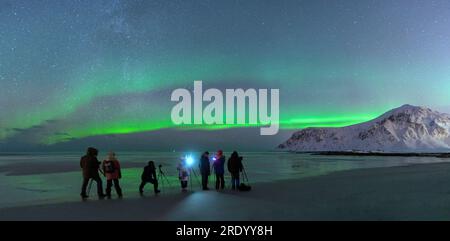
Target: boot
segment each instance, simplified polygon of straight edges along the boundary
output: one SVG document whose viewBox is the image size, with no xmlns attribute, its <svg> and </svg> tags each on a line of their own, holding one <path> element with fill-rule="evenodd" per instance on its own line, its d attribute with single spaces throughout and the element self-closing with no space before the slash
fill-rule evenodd
<svg viewBox="0 0 450 241">
<path fill-rule="evenodd" d="M 117 191 L 117 194 L 119 198 L 122 198 L 123 196 L 122 189 L 119 188 L 115 191 Z"/>
</svg>

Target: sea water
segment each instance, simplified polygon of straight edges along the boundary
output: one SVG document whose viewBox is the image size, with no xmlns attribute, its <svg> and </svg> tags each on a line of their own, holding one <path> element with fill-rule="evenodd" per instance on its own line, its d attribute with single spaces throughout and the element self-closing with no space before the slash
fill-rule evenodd
<svg viewBox="0 0 450 241">
<path fill-rule="evenodd" d="M 75 152 L 71 153 L 0 153 L 0 208 L 7 207 L 74 201 L 80 201 L 80 188 L 82 179 L 79 161 L 83 153 Z M 449 160 L 435 157 L 412 157 L 346 156 L 327 156 L 278 152 L 250 152 L 239 154 L 244 157 L 243 161 L 249 184 L 302 178 L 323 175 L 337 171 L 366 168 L 401 166 L 415 164 L 445 162 Z M 116 152 L 117 156 L 121 163 L 123 169 L 121 183 L 125 198 L 131 198 L 138 197 L 138 188 L 143 167 L 151 160 L 155 161 L 156 166 L 162 165 L 161 169 L 165 175 L 160 177 L 160 187 L 163 191 L 161 195 L 179 192 L 176 166 L 180 161 L 180 157 L 186 154 L 192 154 L 196 162 L 192 165 L 191 181 L 188 187 L 193 191 L 200 191 L 200 179 L 198 167 L 198 159 L 201 153 L 153 152 Z M 146 195 L 152 195 L 153 188 L 151 184 L 146 185 Z M 96 188 L 94 183 L 90 194 L 95 197 Z M 210 187 L 214 186 L 214 176 L 210 176 Z M 228 186 L 230 178 L 226 175 L 226 181 Z M 104 156 L 100 152 L 99 161 Z M 226 157 L 231 153 L 225 152 Z M 107 184 L 103 182 L 104 189 Z"/>
</svg>

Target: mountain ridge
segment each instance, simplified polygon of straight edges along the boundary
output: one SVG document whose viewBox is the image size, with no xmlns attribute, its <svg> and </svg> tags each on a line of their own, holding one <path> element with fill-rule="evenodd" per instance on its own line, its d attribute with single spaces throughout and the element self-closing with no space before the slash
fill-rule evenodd
<svg viewBox="0 0 450 241">
<path fill-rule="evenodd" d="M 346 152 L 350 151 L 371 152 L 438 152 L 450 150 L 450 115 L 445 113 L 434 111 L 427 107 L 415 106 L 407 104 L 391 110 L 370 121 L 340 128 L 307 128 L 296 132 L 287 140 L 278 146 L 278 149 L 291 151 L 314 152 L 341 151 Z"/>
</svg>

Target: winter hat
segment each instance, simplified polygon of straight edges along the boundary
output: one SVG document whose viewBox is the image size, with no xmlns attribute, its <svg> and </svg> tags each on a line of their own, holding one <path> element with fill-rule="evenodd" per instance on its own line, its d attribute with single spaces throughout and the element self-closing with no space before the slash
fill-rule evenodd
<svg viewBox="0 0 450 241">
<path fill-rule="evenodd" d="M 114 160 L 116 160 L 116 156 L 114 152 L 112 151 L 111 150 L 108 154 L 107 159 L 111 161 Z"/>
</svg>

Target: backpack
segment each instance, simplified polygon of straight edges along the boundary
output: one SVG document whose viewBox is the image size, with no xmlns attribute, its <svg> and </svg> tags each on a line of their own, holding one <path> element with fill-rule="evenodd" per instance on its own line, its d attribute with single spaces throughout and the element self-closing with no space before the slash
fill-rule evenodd
<svg viewBox="0 0 450 241">
<path fill-rule="evenodd" d="M 247 185 L 243 183 L 241 183 L 238 188 L 239 191 L 249 191 L 251 190 L 251 186 Z"/>
<path fill-rule="evenodd" d="M 115 166 L 113 161 L 105 161 L 104 165 L 105 171 L 105 173 L 114 173 L 116 170 Z"/>
</svg>

